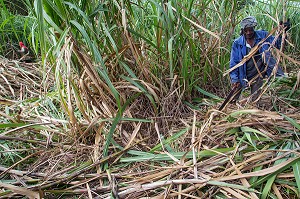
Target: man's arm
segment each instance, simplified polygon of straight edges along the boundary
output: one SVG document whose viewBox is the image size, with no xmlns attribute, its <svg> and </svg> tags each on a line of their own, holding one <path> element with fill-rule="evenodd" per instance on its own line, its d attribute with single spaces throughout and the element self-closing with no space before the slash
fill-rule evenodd
<svg viewBox="0 0 300 199">
<path fill-rule="evenodd" d="M 238 59 L 239 50 L 241 49 L 238 49 L 238 45 L 235 43 L 233 43 L 231 51 L 230 62 L 230 68 L 234 67 L 234 66 L 240 62 L 239 57 Z M 236 68 L 236 69 L 230 72 L 231 83 L 233 84 L 241 82 L 239 80 L 239 68 Z"/>
<path fill-rule="evenodd" d="M 283 23 L 281 20 L 279 25 L 281 29 L 282 29 L 284 33 L 289 30 L 291 25 L 290 23 L 290 19 L 287 20 L 287 21 Z M 277 49 L 281 49 L 281 45 L 285 45 L 286 42 L 284 40 L 284 43 L 282 43 L 282 35 L 281 33 L 275 42 L 275 46 Z M 268 37 L 270 38 L 270 43 L 272 43 L 276 37 L 272 36 Z M 287 35 L 286 34 L 285 39 L 287 39 Z"/>
</svg>

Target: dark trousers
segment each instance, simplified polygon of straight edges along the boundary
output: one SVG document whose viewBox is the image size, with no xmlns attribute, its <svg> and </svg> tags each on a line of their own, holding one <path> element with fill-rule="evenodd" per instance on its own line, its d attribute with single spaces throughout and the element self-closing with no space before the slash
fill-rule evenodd
<svg viewBox="0 0 300 199">
<path fill-rule="evenodd" d="M 260 88 L 262 87 L 263 83 L 263 78 L 259 77 L 258 77 L 256 81 L 255 81 L 250 85 L 251 93 L 251 101 L 254 102 L 259 97 L 261 93 L 261 89 Z M 233 102 L 237 101 L 239 98 L 241 94 L 242 90 L 241 88 L 240 90 L 235 96 L 233 99 Z"/>
</svg>

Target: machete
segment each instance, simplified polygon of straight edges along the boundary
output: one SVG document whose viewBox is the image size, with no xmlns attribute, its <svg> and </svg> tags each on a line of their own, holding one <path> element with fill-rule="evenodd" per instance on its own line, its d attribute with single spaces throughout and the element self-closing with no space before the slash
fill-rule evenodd
<svg viewBox="0 0 300 199">
<path fill-rule="evenodd" d="M 221 105 L 218 110 L 221 111 L 224 109 L 227 104 L 231 102 L 234 97 L 241 91 L 242 87 L 240 85 L 238 86 L 233 88 L 227 96 L 223 103 Z"/>
</svg>

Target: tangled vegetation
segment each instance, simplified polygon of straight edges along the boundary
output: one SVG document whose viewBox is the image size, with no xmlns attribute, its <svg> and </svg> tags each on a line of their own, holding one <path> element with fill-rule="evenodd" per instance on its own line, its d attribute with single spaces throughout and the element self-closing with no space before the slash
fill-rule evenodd
<svg viewBox="0 0 300 199">
<path fill-rule="evenodd" d="M 0 63 L 0 198 L 104 198 L 296 198 L 300 198 L 300 156 L 299 152 L 300 114 L 300 103 L 299 38 L 298 34 L 299 5 L 292 1 L 216 1 L 212 0 L 200 1 L 138 1 L 78 1 L 48 0 L 24 1 L 23 12 L 6 1 L 1 0 L 1 20 L 2 41 Z M 239 22 L 245 15 L 254 15 L 258 18 L 260 28 L 271 30 L 288 17 L 292 20 L 292 27 L 288 32 L 288 45 L 284 51 L 273 51 L 288 75 L 280 79 L 272 77 L 265 81 L 261 98 L 258 104 L 248 103 L 248 90 L 243 91 L 243 99 L 235 104 L 230 104 L 222 111 L 218 110 L 230 89 L 227 71 L 232 40 L 239 34 Z M 30 49 L 31 55 L 37 58 L 34 63 L 23 63 L 16 46 L 21 39 Z"/>
</svg>

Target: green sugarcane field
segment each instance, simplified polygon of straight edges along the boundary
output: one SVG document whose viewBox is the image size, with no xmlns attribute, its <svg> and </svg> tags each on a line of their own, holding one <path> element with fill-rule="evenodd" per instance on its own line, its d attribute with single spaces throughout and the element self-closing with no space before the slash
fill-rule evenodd
<svg viewBox="0 0 300 199">
<path fill-rule="evenodd" d="M 0 0 L 0 198 L 56 199 L 60 198 L 119 199 L 265 199 L 300 199 L 300 2 L 283 0 L 99 0 Z"/>
</svg>

